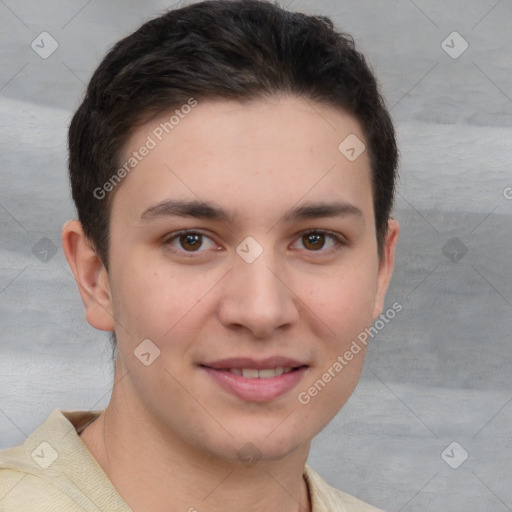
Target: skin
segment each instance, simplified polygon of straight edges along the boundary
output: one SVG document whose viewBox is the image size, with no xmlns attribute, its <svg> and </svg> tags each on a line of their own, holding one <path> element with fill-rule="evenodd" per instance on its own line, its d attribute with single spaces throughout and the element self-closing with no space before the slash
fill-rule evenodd
<svg viewBox="0 0 512 512">
<path fill-rule="evenodd" d="M 368 155 L 366 151 L 351 163 L 337 148 L 350 133 L 364 141 L 364 135 L 356 119 L 339 109 L 292 96 L 282 96 L 242 103 L 225 100 L 201 102 L 118 184 L 112 204 L 109 273 L 105 270 L 77 220 L 68 221 L 63 228 L 62 244 L 85 305 L 87 321 L 97 329 L 116 332 L 119 348 L 112 398 L 105 411 L 80 436 L 127 504 L 135 510 L 158 511 L 165 502 L 177 510 L 307 511 L 311 509 L 303 473 L 312 438 L 325 427 L 351 395 L 361 374 L 365 348 L 305 406 L 297 400 L 299 392 L 307 390 L 349 348 L 353 340 L 380 315 L 393 268 L 399 226 L 390 218 L 382 259 L 378 258 Z M 302 379 L 293 389 L 270 401 L 244 401 L 221 388 L 198 364 L 234 356 L 261 358 L 276 355 L 291 357 L 309 365 Z M 207 201 L 238 215 L 234 222 L 166 215 L 142 220 L 142 212 L 168 199 Z M 361 213 L 287 221 L 282 218 L 286 211 L 301 205 L 343 201 L 357 208 Z M 159 123 L 169 118 L 167 113 L 138 128 L 125 147 L 125 157 L 141 146 Z M 147 367 L 133 354 L 138 345 L 148 337 L 160 349 L 160 355 Z M 238 245 L 250 235 L 264 250 L 254 262 L 248 263 L 235 252 Z M 236 456 L 247 442 L 256 446 L 263 458 L 248 468 Z M 194 229 L 205 235 L 198 250 L 191 249 L 185 238 L 171 237 L 181 229 Z M 318 243 L 302 233 L 309 229 L 333 231 L 345 241 L 339 246 L 328 235 Z"/>
</svg>

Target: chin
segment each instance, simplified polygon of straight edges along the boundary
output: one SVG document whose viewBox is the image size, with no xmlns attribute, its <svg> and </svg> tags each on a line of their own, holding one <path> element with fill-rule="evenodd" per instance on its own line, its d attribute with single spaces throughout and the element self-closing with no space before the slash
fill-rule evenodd
<svg viewBox="0 0 512 512">
<path fill-rule="evenodd" d="M 261 461 L 267 461 L 269 462 L 282 460 L 301 448 L 305 448 L 305 456 L 309 451 L 310 438 L 305 439 L 304 431 L 300 432 L 300 435 L 295 435 L 288 429 L 283 428 L 280 430 L 274 426 L 272 429 L 264 428 L 257 429 L 254 424 L 246 429 L 238 428 L 232 432 L 244 433 L 225 439 L 226 443 L 218 449 L 216 455 L 231 461 L 239 461 L 249 466 L 252 462 L 246 463 L 247 460 L 254 462 Z"/>
</svg>

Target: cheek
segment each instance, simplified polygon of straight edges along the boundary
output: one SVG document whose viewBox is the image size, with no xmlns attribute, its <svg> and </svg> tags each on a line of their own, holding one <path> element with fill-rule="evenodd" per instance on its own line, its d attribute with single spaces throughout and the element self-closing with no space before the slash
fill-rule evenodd
<svg viewBox="0 0 512 512">
<path fill-rule="evenodd" d="M 204 312 L 205 297 L 214 286 L 219 277 L 211 273 L 205 273 L 193 268 L 175 270 L 157 258 L 148 263 L 148 258 L 132 258 L 125 261 L 122 269 L 117 273 L 115 281 L 114 311 L 116 320 L 121 328 L 125 328 L 133 344 L 147 338 L 153 339 L 163 348 L 171 342 L 176 347 L 176 341 L 181 338 L 176 333 L 184 334 L 192 318 Z"/>
<path fill-rule="evenodd" d="M 175 305 L 183 303 L 172 299 L 173 290 L 179 289 L 180 285 L 172 275 L 164 276 L 149 263 L 140 262 L 136 257 L 123 260 L 116 268 L 117 272 L 112 277 L 112 289 L 115 320 L 124 336 L 132 337 L 133 343 L 146 338 L 158 338 L 175 323 L 174 317 L 180 314 Z M 167 325 L 162 325 L 163 321 Z"/>
<path fill-rule="evenodd" d="M 317 367 L 299 390 L 302 394 L 297 397 L 304 415 L 323 428 L 346 402 L 354 390 L 360 377 L 365 358 L 366 346 L 358 337 L 371 325 L 375 291 L 375 283 L 367 276 L 372 274 L 354 272 L 349 275 L 334 277 L 326 281 L 321 289 L 310 290 L 308 294 L 310 306 L 317 317 L 318 330 L 317 335 L 323 342 Z"/>
<path fill-rule="evenodd" d="M 376 292 L 376 272 L 368 269 L 363 270 L 354 266 L 347 270 L 332 274 L 320 280 L 314 279 L 303 281 L 303 287 L 306 304 L 318 317 L 322 321 L 335 333 L 337 339 L 356 334 L 360 330 L 371 324 Z"/>
</svg>

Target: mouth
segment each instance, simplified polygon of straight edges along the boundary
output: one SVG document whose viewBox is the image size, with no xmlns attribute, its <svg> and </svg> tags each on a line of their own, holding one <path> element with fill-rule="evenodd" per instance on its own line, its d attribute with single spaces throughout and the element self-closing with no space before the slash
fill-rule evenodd
<svg viewBox="0 0 512 512">
<path fill-rule="evenodd" d="M 252 379 L 267 379 L 275 377 L 294 371 L 302 367 L 281 367 L 261 369 L 251 368 L 229 368 L 215 369 L 218 371 L 222 371 L 229 372 L 235 375 L 241 376 L 245 378 Z"/>
<path fill-rule="evenodd" d="M 309 366 L 298 361 L 280 357 L 276 357 L 258 361 L 253 359 L 243 358 L 224 360 L 199 365 L 216 384 L 226 391 L 244 401 L 261 402 L 272 400 L 286 393 L 296 386 L 303 377 Z"/>
</svg>

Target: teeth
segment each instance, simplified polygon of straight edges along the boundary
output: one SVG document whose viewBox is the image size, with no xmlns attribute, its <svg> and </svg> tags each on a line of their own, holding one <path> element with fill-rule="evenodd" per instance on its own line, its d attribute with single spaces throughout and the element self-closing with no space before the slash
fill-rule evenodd
<svg viewBox="0 0 512 512">
<path fill-rule="evenodd" d="M 275 372 L 274 369 L 270 368 L 272 369 L 265 369 L 257 371 L 259 379 L 260 378 L 264 378 L 262 379 L 274 377 L 275 376 Z"/>
<path fill-rule="evenodd" d="M 243 377 L 248 378 L 258 378 L 259 376 L 259 371 L 256 369 L 242 369 L 242 373 Z"/>
<path fill-rule="evenodd" d="M 293 368 L 291 367 L 279 367 L 273 368 L 259 370 L 255 369 L 239 369 L 235 368 L 229 369 L 230 372 L 237 375 L 242 376 L 245 378 L 260 378 L 264 379 L 282 375 L 282 374 L 291 372 Z"/>
</svg>

